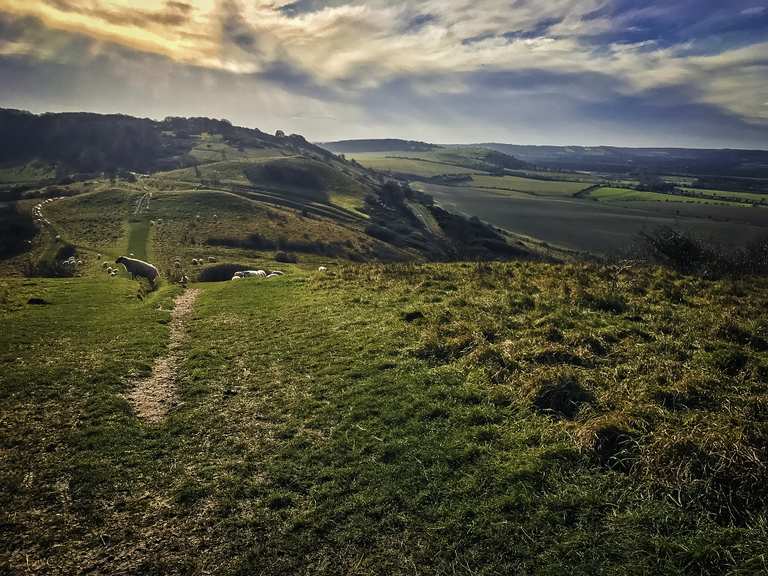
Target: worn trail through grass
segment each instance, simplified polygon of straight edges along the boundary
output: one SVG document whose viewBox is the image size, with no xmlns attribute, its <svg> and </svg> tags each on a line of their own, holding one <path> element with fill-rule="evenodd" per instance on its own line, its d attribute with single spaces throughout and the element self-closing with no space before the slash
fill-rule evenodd
<svg viewBox="0 0 768 576">
<path fill-rule="evenodd" d="M 175 305 L 171 315 L 168 352 L 154 362 L 151 375 L 147 378 L 139 381 L 136 386 L 128 395 L 137 416 L 146 421 L 153 424 L 161 422 L 167 415 L 177 401 L 176 383 L 179 360 L 184 344 L 187 339 L 186 321 L 192 310 L 199 293 L 199 289 L 189 289 L 175 299 Z"/>
</svg>

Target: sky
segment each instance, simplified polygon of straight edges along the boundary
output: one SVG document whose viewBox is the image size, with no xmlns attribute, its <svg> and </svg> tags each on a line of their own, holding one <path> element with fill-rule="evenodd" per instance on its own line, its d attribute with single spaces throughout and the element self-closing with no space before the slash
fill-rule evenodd
<svg viewBox="0 0 768 576">
<path fill-rule="evenodd" d="M 45 111 L 119 112 L 143 117 L 198 116 L 225 118 L 238 125 L 303 134 L 313 141 L 393 137 L 443 143 L 502 142 L 521 144 L 768 148 L 768 0 L 81 0 L 0 0 L 0 107 Z"/>
</svg>

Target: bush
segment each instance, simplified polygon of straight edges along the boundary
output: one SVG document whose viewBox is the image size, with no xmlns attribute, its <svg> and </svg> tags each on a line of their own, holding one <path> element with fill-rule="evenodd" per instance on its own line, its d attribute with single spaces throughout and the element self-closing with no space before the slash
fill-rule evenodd
<svg viewBox="0 0 768 576">
<path fill-rule="evenodd" d="M 298 258 L 294 255 L 283 251 L 279 251 L 275 253 L 274 258 L 275 261 L 283 263 L 298 263 Z"/>
<path fill-rule="evenodd" d="M 249 265 L 230 263 L 223 263 L 203 268 L 198 275 L 198 281 L 203 282 L 213 282 L 230 281 L 235 272 L 251 269 Z"/>
<path fill-rule="evenodd" d="M 768 275 L 768 235 L 739 248 L 728 248 L 720 244 L 704 241 L 687 232 L 665 227 L 657 229 L 654 233 L 641 233 L 641 256 L 651 261 L 671 268 L 685 274 L 699 274 L 706 277 L 715 278 L 726 276 L 735 277 L 749 275 Z"/>
</svg>

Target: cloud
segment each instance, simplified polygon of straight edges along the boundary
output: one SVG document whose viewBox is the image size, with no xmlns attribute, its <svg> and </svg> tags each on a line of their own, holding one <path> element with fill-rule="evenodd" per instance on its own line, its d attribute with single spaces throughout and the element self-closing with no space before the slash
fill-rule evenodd
<svg viewBox="0 0 768 576">
<path fill-rule="evenodd" d="M 768 27 L 768 11 L 751 1 L 683 0 L 676 2 L 653 0 L 640 4 L 632 0 L 343 0 L 200 0 L 157 2 L 137 0 L 0 0 L 0 13 L 16 23 L 13 31 L 0 23 L 0 53 L 30 63 L 71 65 L 72 54 L 87 55 L 132 53 L 202 77 L 226 78 L 233 86 L 257 86 L 260 91 L 286 95 L 331 108 L 309 116 L 344 118 L 338 106 L 347 106 L 355 117 L 370 115 L 394 119 L 415 111 L 433 119 L 435 109 L 451 114 L 473 100 L 501 116 L 510 110 L 496 96 L 515 99 L 518 107 L 539 111 L 544 101 L 576 114 L 588 112 L 596 122 L 606 122 L 589 103 L 633 103 L 626 114 L 642 108 L 635 103 L 666 93 L 665 108 L 684 115 L 686 107 L 712 117 L 714 126 L 729 123 L 752 138 L 751 126 L 765 127 L 768 120 L 768 45 L 763 34 Z"/>
</svg>

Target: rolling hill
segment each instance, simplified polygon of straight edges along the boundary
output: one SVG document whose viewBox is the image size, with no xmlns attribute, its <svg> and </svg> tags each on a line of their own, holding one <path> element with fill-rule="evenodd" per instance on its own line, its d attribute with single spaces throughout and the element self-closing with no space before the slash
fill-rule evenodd
<svg viewBox="0 0 768 576">
<path fill-rule="evenodd" d="M 3 252 L 0 268 L 7 273 L 53 274 L 62 255 L 74 249 L 79 254 L 116 253 L 129 247 L 153 258 L 171 275 L 172 258 L 205 255 L 216 261 L 256 262 L 282 253 L 281 258 L 303 261 L 336 259 L 359 261 L 447 260 L 461 258 L 489 258 L 532 257 L 530 250 L 494 227 L 447 212 L 434 205 L 429 196 L 310 143 L 299 135 L 270 134 L 206 118 L 168 118 L 158 121 L 118 115 L 74 114 L 34 114 L 12 110 L 0 111 L 0 126 L 8 136 L 0 152 L 0 192 Z M 45 215 L 36 212 L 42 200 L 60 198 L 44 207 Z"/>
</svg>

